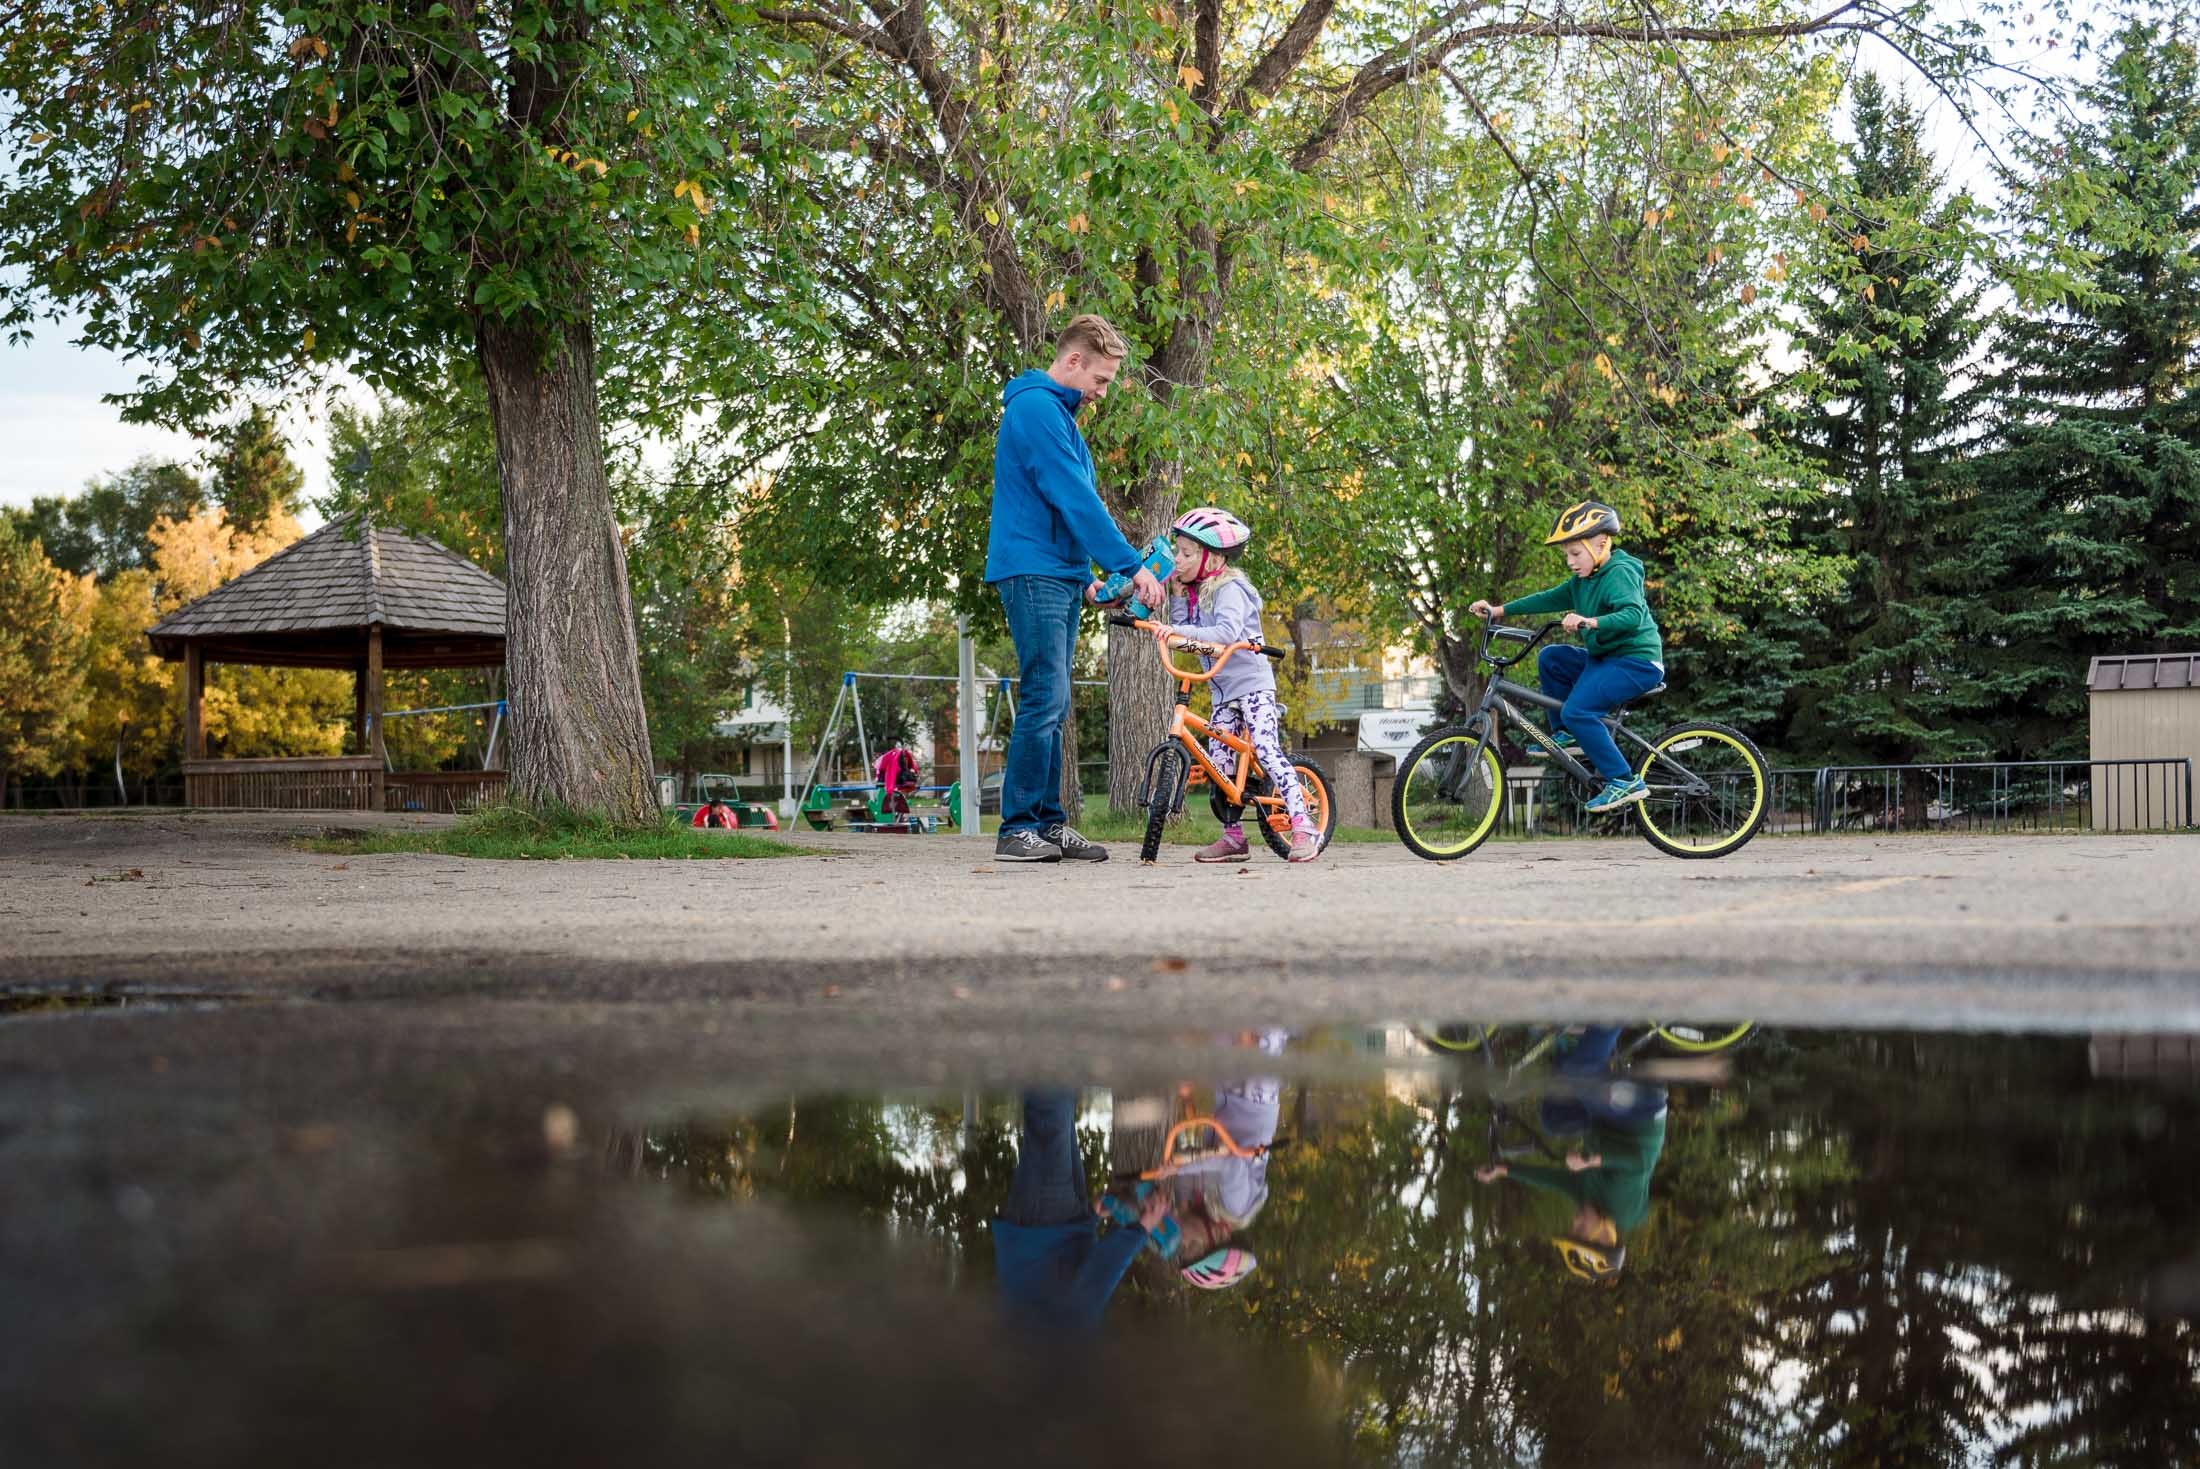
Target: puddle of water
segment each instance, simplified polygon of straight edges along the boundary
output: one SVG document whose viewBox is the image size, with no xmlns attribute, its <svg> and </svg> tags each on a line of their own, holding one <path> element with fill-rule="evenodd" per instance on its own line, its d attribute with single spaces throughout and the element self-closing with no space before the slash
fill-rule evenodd
<svg viewBox="0 0 2200 1469">
<path fill-rule="evenodd" d="M 239 997 L 192 991 L 0 992 L 0 1023 L 24 1017 L 48 1017 L 89 1014 L 122 1009 L 208 1010 L 240 1003 L 260 1002 Z"/>
<path fill-rule="evenodd" d="M 1334 1452 L 1385 1464 L 2194 1464 L 2200 1449 L 2200 1038 L 1972 1036 L 1761 1031 L 1722 1049 L 1723 1027 L 1662 1038 L 1590 1030 L 1568 1038 L 1454 1025 L 1231 1036 L 1210 1076 L 1136 1088 L 997 1094 L 799 1097 L 737 1117 L 689 1118 L 614 1135 L 604 1151 L 612 1172 L 685 1191 L 700 1205 L 820 1220 L 948 1296 L 991 1303 L 1003 1334 L 1088 1345 L 1182 1333 L 1214 1362 L 1281 1364 Z M 1357 1059 L 1365 1080 L 1294 1080 Z"/>
</svg>

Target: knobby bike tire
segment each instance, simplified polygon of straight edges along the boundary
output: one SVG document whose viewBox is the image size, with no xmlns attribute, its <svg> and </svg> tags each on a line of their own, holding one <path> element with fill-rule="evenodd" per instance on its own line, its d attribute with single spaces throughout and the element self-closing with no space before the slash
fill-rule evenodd
<svg viewBox="0 0 2200 1469">
<path fill-rule="evenodd" d="M 1725 725 L 1707 721 L 1686 721 L 1666 727 L 1652 742 L 1653 752 L 1644 756 L 1636 774 L 1656 787 L 1660 754 L 1688 769 L 1684 756 L 1695 748 L 1709 749 L 1741 764 L 1716 802 L 1697 798 L 1665 798 L 1656 793 L 1632 807 L 1637 827 L 1646 840 L 1663 852 L 1686 859 L 1707 859 L 1726 856 L 1746 845 L 1763 825 L 1769 799 L 1769 781 L 1763 755 L 1746 735 Z M 1698 837 L 1684 828 L 1699 823 L 1713 829 Z"/>
<path fill-rule="evenodd" d="M 1471 749 L 1478 736 L 1466 725 L 1439 728 L 1416 745 L 1399 765 L 1392 793 L 1393 826 L 1403 843 L 1417 856 L 1434 861 L 1456 860 L 1473 852 L 1495 829 L 1503 807 L 1503 769 L 1494 739 L 1481 753 L 1479 773 L 1465 778 L 1479 781 L 1489 794 L 1485 809 L 1478 814 L 1468 812 L 1438 828 L 1426 813 L 1417 824 L 1413 811 L 1436 811 L 1435 790 L 1442 776 L 1441 766 L 1424 767 L 1425 761 L 1449 759 L 1451 750 L 1463 744 L 1462 754 Z"/>
<path fill-rule="evenodd" d="M 1176 803 L 1178 791 L 1185 777 L 1186 757 L 1180 748 L 1163 748 L 1153 761 L 1153 780 L 1150 788 L 1147 822 L 1140 850 L 1140 862 L 1149 864 L 1157 861 L 1165 830 Z"/>
<path fill-rule="evenodd" d="M 1300 780 L 1310 816 L 1315 820 L 1320 836 L 1320 849 L 1324 851 L 1335 833 L 1335 808 L 1330 781 L 1321 767 L 1295 752 L 1285 752 Z M 1289 860 L 1292 833 L 1280 805 L 1275 807 L 1255 806 L 1252 810 L 1266 844 L 1277 856 Z M 1284 821 L 1280 832 L 1270 819 L 1271 815 Z M 1264 792 L 1272 794 L 1272 785 L 1263 779 Z"/>
</svg>

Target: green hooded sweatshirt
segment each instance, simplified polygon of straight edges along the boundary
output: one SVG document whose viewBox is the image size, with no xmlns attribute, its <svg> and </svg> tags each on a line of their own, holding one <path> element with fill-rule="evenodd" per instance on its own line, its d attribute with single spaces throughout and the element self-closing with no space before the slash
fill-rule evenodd
<svg viewBox="0 0 2200 1469">
<path fill-rule="evenodd" d="M 1662 640 L 1645 598 L 1643 562 L 1615 548 L 1601 567 L 1584 577 L 1572 577 L 1550 589 L 1506 602 L 1503 609 L 1507 615 L 1573 611 L 1598 620 L 1597 628 L 1584 630 L 1583 645 L 1593 657 L 1640 658 L 1663 667 Z"/>
</svg>

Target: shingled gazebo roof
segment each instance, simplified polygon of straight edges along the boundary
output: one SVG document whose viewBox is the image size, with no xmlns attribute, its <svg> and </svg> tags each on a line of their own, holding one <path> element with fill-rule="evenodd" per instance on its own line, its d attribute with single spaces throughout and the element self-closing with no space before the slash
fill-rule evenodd
<svg viewBox="0 0 2200 1469">
<path fill-rule="evenodd" d="M 506 588 L 500 580 L 432 539 L 360 524 L 347 516 L 331 523 L 159 621 L 148 633 L 154 651 L 167 660 L 182 659 L 187 645 L 197 644 L 205 661 L 348 669 L 359 665 L 368 628 L 380 626 L 382 663 L 391 668 L 490 666 L 505 660 Z"/>
</svg>

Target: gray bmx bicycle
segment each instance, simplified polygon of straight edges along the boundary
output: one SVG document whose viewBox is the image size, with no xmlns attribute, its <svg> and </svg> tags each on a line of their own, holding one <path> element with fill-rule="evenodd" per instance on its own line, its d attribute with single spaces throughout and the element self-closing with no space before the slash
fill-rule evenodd
<svg viewBox="0 0 2200 1469">
<path fill-rule="evenodd" d="M 1560 624 L 1548 623 L 1538 630 L 1504 626 L 1486 618 L 1478 658 L 1493 672 L 1475 709 L 1460 723 L 1435 730 L 1412 749 L 1401 763 L 1391 796 L 1394 827 L 1409 850 L 1428 860 L 1445 861 L 1467 856 L 1498 827 L 1506 802 L 1507 783 L 1499 741 L 1500 730 L 1512 729 L 1587 798 L 1603 783 L 1572 746 L 1561 744 L 1521 710 L 1525 706 L 1557 713 L 1561 700 L 1493 674 L 1517 663 Z M 1653 847 L 1682 858 L 1715 858 L 1739 850 L 1761 828 L 1767 811 L 1768 779 L 1764 758 L 1747 736 L 1723 724 L 1699 720 L 1677 722 L 1648 737 L 1629 726 L 1624 707 L 1604 720 L 1649 795 L 1613 816 L 1614 822 L 1630 820 Z M 1503 643 L 1519 647 L 1511 657 L 1499 657 L 1494 650 Z M 1662 683 L 1638 698 L 1663 691 Z"/>
</svg>

